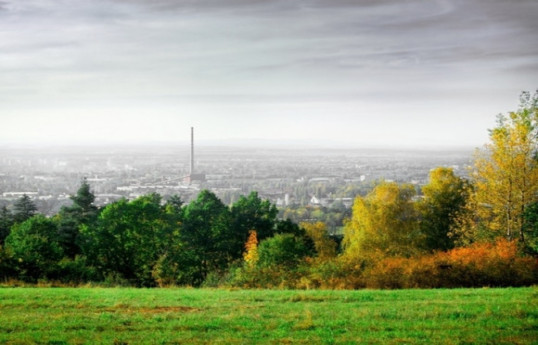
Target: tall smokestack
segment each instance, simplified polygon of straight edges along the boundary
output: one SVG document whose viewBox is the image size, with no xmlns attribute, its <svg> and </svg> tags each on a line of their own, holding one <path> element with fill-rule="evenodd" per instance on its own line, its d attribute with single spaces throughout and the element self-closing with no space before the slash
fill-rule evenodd
<svg viewBox="0 0 538 345">
<path fill-rule="evenodd" d="M 194 173 L 194 129 L 195 128 L 191 127 L 191 146 L 190 165 L 190 175 L 193 175 Z"/>
</svg>

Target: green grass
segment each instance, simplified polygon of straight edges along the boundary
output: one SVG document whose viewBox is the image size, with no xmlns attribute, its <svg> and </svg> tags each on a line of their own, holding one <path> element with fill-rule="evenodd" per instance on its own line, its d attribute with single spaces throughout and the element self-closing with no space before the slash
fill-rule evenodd
<svg viewBox="0 0 538 345">
<path fill-rule="evenodd" d="M 538 288 L 372 291 L 303 291 L 180 289 L 84 288 L 0 288 L 0 344 L 288 344 L 503 344 L 538 344 Z"/>
</svg>

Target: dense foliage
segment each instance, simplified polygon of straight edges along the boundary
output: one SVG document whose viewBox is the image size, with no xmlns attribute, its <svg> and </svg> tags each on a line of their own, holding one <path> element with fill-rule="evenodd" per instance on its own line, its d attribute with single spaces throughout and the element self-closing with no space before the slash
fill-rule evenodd
<svg viewBox="0 0 538 345">
<path fill-rule="evenodd" d="M 29 197 L 25 195 L 16 202 L 13 213 L 6 208 L 0 209 L 0 278 L 28 281 L 55 280 L 65 283 L 84 283 L 90 281 L 113 285 L 156 286 L 168 285 L 318 288 L 363 288 L 445 287 L 530 285 L 538 282 L 538 97 L 524 92 L 520 109 L 506 116 L 500 116 L 497 127 L 490 131 L 490 142 L 478 153 L 468 179 L 456 176 L 451 168 L 440 167 L 430 171 L 430 181 L 417 192 L 414 186 L 382 181 L 366 195 L 357 197 L 345 226 L 341 247 L 328 232 L 329 224 L 317 220 L 321 218 L 332 219 L 324 213 L 299 224 L 289 219 L 278 219 L 278 209 L 254 192 L 227 207 L 212 191 L 204 190 L 186 206 L 177 195 L 165 201 L 159 194 L 149 194 L 132 200 L 122 199 L 99 209 L 93 203 L 95 199 L 85 179 L 72 199 L 73 204 L 49 219 L 40 215 Z M 345 212 L 337 206 L 334 210 L 340 218 Z"/>
</svg>

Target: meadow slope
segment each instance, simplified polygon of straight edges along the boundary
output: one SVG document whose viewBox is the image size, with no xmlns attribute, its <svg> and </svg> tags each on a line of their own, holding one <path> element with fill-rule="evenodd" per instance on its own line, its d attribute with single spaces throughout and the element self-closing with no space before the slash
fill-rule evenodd
<svg viewBox="0 0 538 345">
<path fill-rule="evenodd" d="M 0 288 L 0 344 L 288 344 L 531 344 L 538 342 L 538 287 L 525 288 L 430 290 L 330 291 L 186 289 L 82 288 Z"/>
</svg>

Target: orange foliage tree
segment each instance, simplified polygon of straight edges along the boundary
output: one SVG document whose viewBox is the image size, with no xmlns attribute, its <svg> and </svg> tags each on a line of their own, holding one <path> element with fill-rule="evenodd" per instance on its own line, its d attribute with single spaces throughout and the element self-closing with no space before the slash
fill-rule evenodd
<svg viewBox="0 0 538 345">
<path fill-rule="evenodd" d="M 255 230 L 251 230 L 250 232 L 249 230 L 249 235 L 247 240 L 245 244 L 245 251 L 243 255 L 244 260 L 247 264 L 248 265 L 252 267 L 253 266 L 257 263 L 259 257 L 258 254 L 258 246 L 257 233 Z"/>
</svg>

